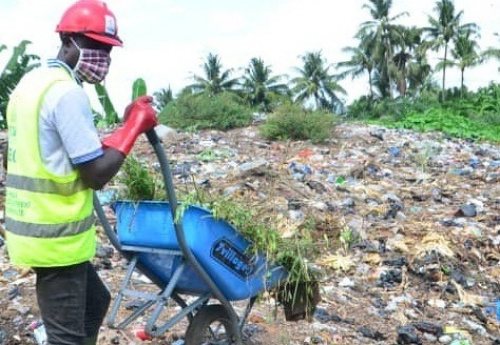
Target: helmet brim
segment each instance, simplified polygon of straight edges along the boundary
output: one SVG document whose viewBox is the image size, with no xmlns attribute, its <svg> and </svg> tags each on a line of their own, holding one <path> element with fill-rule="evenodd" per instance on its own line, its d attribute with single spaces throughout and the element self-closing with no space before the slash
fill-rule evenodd
<svg viewBox="0 0 500 345">
<path fill-rule="evenodd" d="M 122 47 L 123 45 L 122 41 L 120 39 L 107 36 L 100 35 L 95 33 L 84 33 L 85 36 L 90 38 L 96 41 L 98 41 L 105 44 L 109 44 L 109 45 Z"/>
</svg>

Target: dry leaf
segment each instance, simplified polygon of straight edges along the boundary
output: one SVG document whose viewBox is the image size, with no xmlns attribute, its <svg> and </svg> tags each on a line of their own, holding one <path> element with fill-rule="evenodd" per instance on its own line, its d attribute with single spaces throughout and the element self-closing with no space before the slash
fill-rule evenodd
<svg viewBox="0 0 500 345">
<path fill-rule="evenodd" d="M 318 260 L 317 264 L 323 266 L 329 267 L 335 270 L 340 270 L 344 272 L 348 271 L 352 268 L 356 266 L 355 262 L 352 260 L 350 256 L 335 255 L 331 255 L 329 256 Z"/>
<path fill-rule="evenodd" d="M 450 258 L 454 257 L 454 253 L 452 249 L 451 249 L 449 245 L 449 241 L 445 239 L 442 235 L 435 233 L 429 233 L 423 238 L 417 247 L 416 254 L 417 257 L 421 257 L 425 255 L 430 252 L 436 252 L 442 255 Z"/>
<path fill-rule="evenodd" d="M 372 265 L 376 265 L 380 264 L 381 260 L 381 258 L 379 254 L 377 253 L 368 253 L 367 255 L 363 256 L 362 261 L 365 263 Z"/>
<path fill-rule="evenodd" d="M 405 240 L 390 240 L 388 241 L 388 245 L 395 249 L 394 250 L 404 253 L 408 253 L 410 250 L 407 244 L 408 242 L 412 242 L 408 239 L 403 239 Z"/>
<path fill-rule="evenodd" d="M 482 296 L 472 294 L 465 291 L 462 286 L 457 283 L 453 280 L 451 280 L 452 284 L 454 285 L 457 290 L 460 299 L 463 304 L 473 306 L 479 306 L 477 305 L 483 306 L 488 302 L 486 298 Z"/>
</svg>

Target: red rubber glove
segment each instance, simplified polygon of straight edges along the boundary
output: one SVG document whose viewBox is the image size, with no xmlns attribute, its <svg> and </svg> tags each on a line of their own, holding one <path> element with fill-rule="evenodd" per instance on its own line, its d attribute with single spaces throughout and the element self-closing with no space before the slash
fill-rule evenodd
<svg viewBox="0 0 500 345">
<path fill-rule="evenodd" d="M 116 149 L 126 155 L 129 154 L 138 136 L 143 133 L 153 128 L 158 124 L 156 115 L 156 111 L 152 108 L 151 103 L 153 99 L 151 96 L 141 96 L 126 107 L 124 117 L 124 125 L 118 129 L 102 141 L 103 147 L 111 147 Z"/>
</svg>

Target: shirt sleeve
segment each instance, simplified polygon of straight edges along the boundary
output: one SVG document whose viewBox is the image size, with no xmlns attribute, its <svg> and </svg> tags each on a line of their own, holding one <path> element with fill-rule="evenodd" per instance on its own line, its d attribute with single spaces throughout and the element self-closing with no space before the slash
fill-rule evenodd
<svg viewBox="0 0 500 345">
<path fill-rule="evenodd" d="M 54 113 L 54 124 L 60 136 L 64 147 L 70 159 L 71 163 L 76 165 L 88 162 L 103 155 L 102 145 L 96 128 L 93 121 L 93 116 L 89 98 L 81 87 L 75 86 L 62 95 L 56 105 Z"/>
</svg>

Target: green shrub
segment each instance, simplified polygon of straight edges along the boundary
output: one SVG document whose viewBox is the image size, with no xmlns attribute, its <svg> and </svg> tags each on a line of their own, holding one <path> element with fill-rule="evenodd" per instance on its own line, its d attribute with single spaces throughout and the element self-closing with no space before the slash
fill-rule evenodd
<svg viewBox="0 0 500 345">
<path fill-rule="evenodd" d="M 402 119 L 409 114 L 416 113 L 422 113 L 434 106 L 438 106 L 439 104 L 437 97 L 431 94 L 424 94 L 417 98 L 378 99 L 372 99 L 368 97 L 364 96 L 355 101 L 350 105 L 348 107 L 347 114 L 347 118 L 358 120 L 367 120 L 384 119 L 388 121 L 394 120 L 397 121 Z"/>
<path fill-rule="evenodd" d="M 500 123 L 500 85 L 491 83 L 486 87 L 482 87 L 478 89 L 476 93 L 474 93 L 468 97 L 467 101 L 459 104 L 466 108 L 467 114 L 475 119 L 483 121 L 487 124 L 493 124 L 495 125 Z"/>
<path fill-rule="evenodd" d="M 160 123 L 176 128 L 183 129 L 211 129 L 228 130 L 234 128 L 248 126 L 252 120 L 251 110 L 241 104 L 238 96 L 230 93 L 223 93 L 212 96 L 201 94 L 196 95 L 184 93 L 167 105 L 159 115 L 159 119 Z"/>
<path fill-rule="evenodd" d="M 366 119 L 377 118 L 377 117 L 373 110 L 375 101 L 371 98 L 367 96 L 363 96 L 358 99 L 353 101 L 350 105 L 347 106 L 347 110 L 346 117 L 349 119 L 356 119 L 361 120 Z"/>
<path fill-rule="evenodd" d="M 423 113 L 412 113 L 408 114 L 402 119 L 398 121 L 379 121 L 379 123 L 388 127 L 392 127 L 410 129 L 424 132 L 433 131 L 437 131 L 442 132 L 450 136 L 459 138 L 477 140 L 488 140 L 496 142 L 500 141 L 500 129 L 498 126 L 490 125 L 478 120 L 474 120 L 451 109 L 443 108 L 432 108 Z"/>
<path fill-rule="evenodd" d="M 298 105 L 292 104 L 286 104 L 280 106 L 270 115 L 265 124 L 261 125 L 260 130 L 261 134 L 268 139 L 277 140 L 310 140 L 314 143 L 321 143 L 330 138 L 333 127 L 336 121 L 334 116 L 328 112 L 319 110 L 315 111 L 308 111 Z"/>
</svg>

